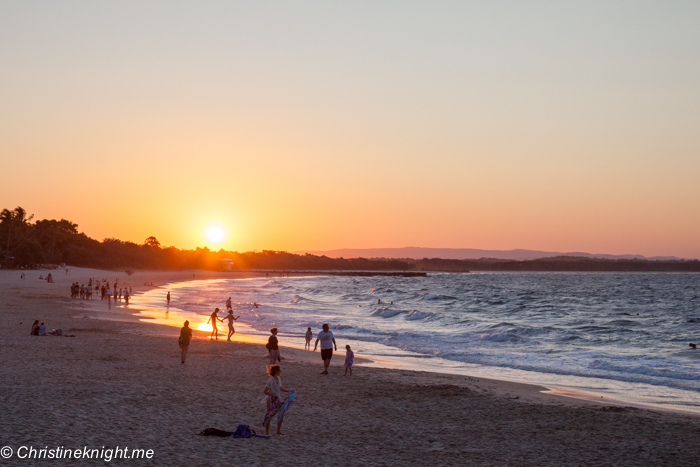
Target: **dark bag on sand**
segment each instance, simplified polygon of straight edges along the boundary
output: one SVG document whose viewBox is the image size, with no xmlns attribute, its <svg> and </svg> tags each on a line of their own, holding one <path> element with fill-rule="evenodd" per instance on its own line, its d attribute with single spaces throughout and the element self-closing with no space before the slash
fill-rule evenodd
<svg viewBox="0 0 700 467">
<path fill-rule="evenodd" d="M 227 431 L 221 430 L 214 428 L 208 428 L 199 433 L 199 435 L 205 436 L 209 436 L 228 437 L 232 436 L 232 433 Z"/>
<path fill-rule="evenodd" d="M 235 438 L 249 438 L 255 435 L 255 431 L 248 425 L 243 424 L 239 424 L 236 430 L 233 434 L 232 436 Z"/>
</svg>

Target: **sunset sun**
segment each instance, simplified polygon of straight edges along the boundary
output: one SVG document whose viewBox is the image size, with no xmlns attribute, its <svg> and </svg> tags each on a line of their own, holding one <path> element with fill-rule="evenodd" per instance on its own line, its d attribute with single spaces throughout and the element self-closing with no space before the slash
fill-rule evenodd
<svg viewBox="0 0 700 467">
<path fill-rule="evenodd" d="M 220 242 L 223 238 L 224 234 L 222 229 L 218 227 L 211 227 L 207 232 L 207 239 L 213 242 Z"/>
</svg>

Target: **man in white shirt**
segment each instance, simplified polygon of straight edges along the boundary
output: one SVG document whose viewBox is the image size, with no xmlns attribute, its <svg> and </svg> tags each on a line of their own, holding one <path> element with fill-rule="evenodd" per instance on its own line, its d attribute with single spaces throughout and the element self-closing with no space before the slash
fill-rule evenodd
<svg viewBox="0 0 700 467">
<path fill-rule="evenodd" d="M 315 352 L 320 340 L 321 344 L 321 355 L 324 362 L 324 370 L 321 374 L 327 375 L 334 348 L 337 352 L 337 346 L 333 335 L 329 328 L 328 324 L 323 324 L 323 331 L 318 333 L 314 350 Z"/>
</svg>

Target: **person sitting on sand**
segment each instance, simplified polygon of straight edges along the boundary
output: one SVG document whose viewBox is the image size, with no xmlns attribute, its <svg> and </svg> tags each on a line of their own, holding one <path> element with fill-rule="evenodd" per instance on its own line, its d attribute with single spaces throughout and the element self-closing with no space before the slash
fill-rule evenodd
<svg viewBox="0 0 700 467">
<path fill-rule="evenodd" d="M 30 335 L 34 336 L 38 335 L 39 327 L 39 320 L 35 320 L 32 326 Z"/>
<path fill-rule="evenodd" d="M 212 325 L 212 332 L 210 338 L 210 339 L 215 336 L 216 340 L 218 340 L 218 330 L 216 320 L 223 322 L 223 320 L 218 318 L 218 316 L 219 308 L 215 308 L 214 312 L 211 315 L 207 323 L 208 325 L 210 321 Z"/>
<path fill-rule="evenodd" d="M 269 366 L 268 371 L 269 379 L 264 390 L 266 406 L 266 413 L 264 417 L 263 423 L 266 429 L 266 435 L 269 435 L 269 426 L 272 419 L 277 413 L 281 405 L 281 392 L 289 392 L 289 390 L 283 387 L 280 376 L 281 370 L 279 365 L 274 364 Z M 283 436 L 285 435 L 281 432 L 281 428 L 284 417 L 283 415 L 277 425 L 277 435 Z"/>
<path fill-rule="evenodd" d="M 319 341 L 321 342 L 321 355 L 324 362 L 324 371 L 320 374 L 326 375 L 328 374 L 328 370 L 333 354 L 333 347 L 337 352 L 337 346 L 333 334 L 329 329 L 328 324 L 322 324 L 323 331 L 318 334 L 316 339 L 314 351 L 316 351 Z"/>
<path fill-rule="evenodd" d="M 280 352 L 279 354 L 278 340 L 276 336 L 279 330 L 275 327 L 270 330 L 271 335 L 266 346 L 269 352 L 269 359 L 270 365 L 274 365 L 279 361 L 281 362 Z"/>
<path fill-rule="evenodd" d="M 181 363 L 184 364 L 191 339 L 192 339 L 192 331 L 189 327 L 189 321 L 185 321 L 184 325 L 181 329 L 181 332 L 179 338 L 179 345 L 182 350 L 181 353 Z"/>
<path fill-rule="evenodd" d="M 37 334 L 37 335 L 42 336 L 46 335 L 46 329 L 45 322 L 43 321 L 41 321 L 41 323 L 38 329 Z"/>
<path fill-rule="evenodd" d="M 227 341 L 231 341 L 231 337 L 235 332 L 235 330 L 233 326 L 233 321 L 236 321 L 239 317 L 240 319 L 240 315 L 237 317 L 233 317 L 232 310 L 233 309 L 229 309 L 228 311 L 228 315 L 223 318 L 222 323 L 224 320 L 228 320 L 228 327 L 229 331 L 228 334 Z"/>
<path fill-rule="evenodd" d="M 307 331 L 305 337 L 305 350 L 310 350 L 310 343 L 313 336 L 313 334 L 311 330 L 311 327 L 307 327 Z"/>
<path fill-rule="evenodd" d="M 352 376 L 352 368 L 354 357 L 354 353 L 349 345 L 346 345 L 346 356 L 344 365 L 345 367 L 345 372 L 343 376 L 347 375 L 349 370 L 350 376 Z"/>
</svg>

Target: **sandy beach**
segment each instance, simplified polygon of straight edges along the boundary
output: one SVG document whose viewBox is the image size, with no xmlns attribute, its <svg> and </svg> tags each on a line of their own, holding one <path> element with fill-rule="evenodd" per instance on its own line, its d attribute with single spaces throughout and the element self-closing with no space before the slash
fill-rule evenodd
<svg viewBox="0 0 700 467">
<path fill-rule="evenodd" d="M 342 377 L 342 337 L 328 376 L 319 375 L 322 365 L 319 353 L 283 348 L 282 379 L 286 387 L 296 389 L 298 397 L 283 423 L 287 437 L 240 439 L 196 436 L 199 431 L 211 427 L 232 431 L 242 422 L 263 433 L 266 348 L 261 343 L 210 341 L 205 333 L 195 332 L 186 365 L 180 365 L 176 328 L 140 322 L 123 309 L 113 307 L 108 319 L 87 302 L 69 299 L 71 282 L 86 283 L 90 276 L 132 285 L 134 294 L 147 289 L 145 281 L 158 286 L 177 281 L 220 277 L 222 273 L 198 271 L 162 272 L 137 271 L 132 277 L 123 272 L 70 268 L 68 276 L 61 270 L 52 271 L 57 282 L 50 284 L 37 278 L 50 271 L 27 271 L 25 280 L 20 280 L 21 271 L 0 270 L 0 377 L 0 445 L 11 447 L 16 454 L 18 447 L 82 449 L 123 447 L 154 450 L 152 460 L 112 460 L 120 464 L 139 465 L 476 465 L 697 465 L 700 461 L 700 419 L 694 415 L 616 406 L 542 393 L 543 387 L 460 376 L 356 366 L 353 377 Z M 48 329 L 59 328 L 76 337 L 30 337 L 33 319 L 45 320 Z M 71 465 L 74 461 L 40 459 L 33 462 Z M 32 464 L 15 456 L 1 465 Z"/>
</svg>

